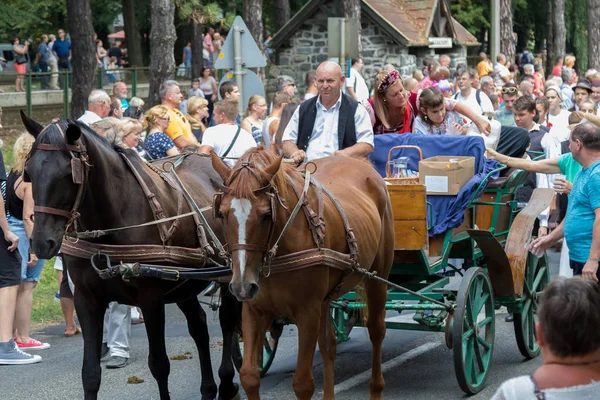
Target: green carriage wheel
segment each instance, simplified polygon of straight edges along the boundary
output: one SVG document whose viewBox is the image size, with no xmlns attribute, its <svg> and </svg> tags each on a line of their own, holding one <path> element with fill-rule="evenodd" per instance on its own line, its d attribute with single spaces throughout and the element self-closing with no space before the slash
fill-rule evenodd
<svg viewBox="0 0 600 400">
<path fill-rule="evenodd" d="M 514 313 L 514 326 L 516 339 L 519 350 L 523 356 L 529 359 L 536 357 L 540 353 L 540 349 L 537 343 L 535 332 L 536 314 L 540 298 L 549 281 L 549 272 L 546 255 L 539 258 L 530 253 L 528 255 L 524 278 L 521 313 Z"/>
<path fill-rule="evenodd" d="M 262 353 L 259 359 L 259 365 L 260 377 L 264 377 L 272 364 L 278 347 L 279 337 L 281 332 L 282 326 L 276 325 L 275 327 L 267 331 L 262 349 Z M 243 358 L 243 342 L 239 333 L 235 332 L 233 336 L 232 345 L 232 360 L 237 371 L 239 372 L 242 366 Z M 272 332 L 277 332 L 277 334 L 273 335 Z"/>
<path fill-rule="evenodd" d="M 493 353 L 495 329 L 495 313 L 493 293 L 491 283 L 487 273 L 483 268 L 473 267 L 468 269 L 462 279 L 459 291 L 457 295 L 457 305 L 454 317 L 452 333 L 452 344 L 455 374 L 460 387 L 466 394 L 475 394 L 483 389 L 488 373 Z"/>
<path fill-rule="evenodd" d="M 348 341 L 350 333 L 357 322 L 359 317 L 359 311 L 355 309 L 346 311 L 339 307 L 331 306 L 331 318 L 335 335 L 338 344 Z"/>
</svg>

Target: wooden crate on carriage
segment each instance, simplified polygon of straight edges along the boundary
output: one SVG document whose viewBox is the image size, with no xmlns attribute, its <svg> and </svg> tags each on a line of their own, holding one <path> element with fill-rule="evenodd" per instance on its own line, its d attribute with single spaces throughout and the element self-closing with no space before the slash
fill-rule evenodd
<svg viewBox="0 0 600 400">
<path fill-rule="evenodd" d="M 415 184 L 397 184 L 387 186 L 392 206 L 395 236 L 394 247 L 395 250 L 419 250 L 426 249 L 428 245 L 427 213 L 426 192 L 425 185 Z"/>
</svg>

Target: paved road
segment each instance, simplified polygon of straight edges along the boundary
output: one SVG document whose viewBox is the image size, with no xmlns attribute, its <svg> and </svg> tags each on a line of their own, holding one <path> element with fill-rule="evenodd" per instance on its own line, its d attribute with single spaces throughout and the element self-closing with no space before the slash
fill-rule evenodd
<svg viewBox="0 0 600 400">
<path fill-rule="evenodd" d="M 466 397 L 455 380 L 451 350 L 445 348 L 442 334 L 388 330 L 384 344 L 384 354 L 386 387 L 384 394 L 386 399 L 462 399 Z M 21 400 L 57 400 L 82 398 L 80 374 L 83 342 L 82 337 L 66 338 L 62 336 L 64 325 L 43 328 L 36 337 L 51 343 L 52 348 L 39 352 L 44 362 L 36 365 L 0 368 L 0 399 Z M 157 387 L 146 364 L 147 341 L 143 325 L 132 326 L 132 364 L 120 370 L 103 370 L 100 399 L 114 400 L 158 399 Z M 171 362 L 170 388 L 173 399 L 188 400 L 199 400 L 199 368 L 196 349 L 188 335 L 184 317 L 176 307 L 169 305 L 167 309 L 167 349 L 170 357 L 189 351 L 194 355 L 192 359 Z M 336 368 L 336 398 L 343 400 L 368 398 L 368 371 L 370 367 L 370 345 L 366 329 L 356 327 L 351 334 L 351 340 L 338 346 Z M 525 361 L 517 349 L 512 324 L 504 322 L 505 313 L 500 309 L 496 316 L 495 350 L 486 388 L 471 400 L 489 399 L 504 380 L 520 375 L 529 374 L 541 364 L 541 358 Z M 285 328 L 273 366 L 260 384 L 264 400 L 294 399 L 291 380 L 296 360 L 296 328 L 291 326 Z M 221 357 L 221 339 L 217 316 L 209 311 L 212 359 L 215 364 Z M 322 362 L 317 350 L 314 363 L 316 386 L 315 400 L 322 398 Z M 550 256 L 552 276 L 558 272 L 558 254 L 554 253 Z M 127 378 L 134 375 L 146 381 L 138 385 L 127 384 Z M 218 366 L 214 364 L 215 376 Z"/>
</svg>

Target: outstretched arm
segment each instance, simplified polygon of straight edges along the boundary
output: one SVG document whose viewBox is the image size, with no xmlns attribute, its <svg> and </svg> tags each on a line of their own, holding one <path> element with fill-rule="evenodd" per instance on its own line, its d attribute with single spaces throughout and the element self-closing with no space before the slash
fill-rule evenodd
<svg viewBox="0 0 600 400">
<path fill-rule="evenodd" d="M 550 174 L 557 174 L 561 173 L 558 163 L 558 158 L 545 159 L 536 161 L 533 161 L 529 159 L 510 157 L 499 153 L 492 149 L 488 148 L 487 151 L 488 157 L 496 160 L 510 167 L 520 169 L 531 172 Z"/>
</svg>

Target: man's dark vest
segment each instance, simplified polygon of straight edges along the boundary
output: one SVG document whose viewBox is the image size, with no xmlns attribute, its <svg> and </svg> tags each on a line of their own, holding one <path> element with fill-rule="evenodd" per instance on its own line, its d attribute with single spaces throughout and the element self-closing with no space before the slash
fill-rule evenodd
<svg viewBox="0 0 600 400">
<path fill-rule="evenodd" d="M 358 106 L 358 102 L 343 93 L 339 112 L 338 127 L 338 135 L 339 151 L 351 146 L 357 143 L 356 134 L 355 120 L 354 118 L 356 110 Z M 316 118 L 316 106 L 318 95 L 300 104 L 297 146 L 300 150 L 306 151 L 311 138 Z"/>
</svg>

